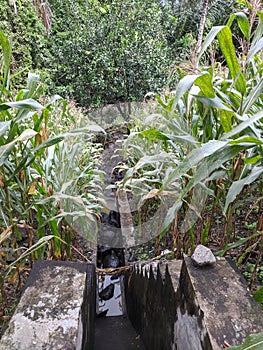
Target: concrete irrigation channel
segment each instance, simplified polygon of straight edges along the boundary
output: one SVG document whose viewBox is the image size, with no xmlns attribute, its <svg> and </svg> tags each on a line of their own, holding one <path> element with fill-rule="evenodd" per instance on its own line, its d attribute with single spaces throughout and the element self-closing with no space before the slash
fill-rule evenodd
<svg viewBox="0 0 263 350">
<path fill-rule="evenodd" d="M 55 261 L 36 261 L 32 269 L 18 306 L 0 342 L 0 350 L 131 350 L 135 349 L 156 350 L 217 350 L 240 344 L 249 334 L 263 332 L 263 311 L 251 296 L 245 280 L 232 263 L 224 258 L 215 258 L 198 265 L 193 258 L 187 257 L 183 260 L 167 260 L 163 257 L 158 260 L 141 261 L 127 265 L 128 259 L 124 246 L 132 246 L 133 232 L 131 213 L 129 209 L 129 202 L 125 193 L 120 194 L 118 203 L 110 191 L 106 195 L 109 206 L 104 218 L 97 244 L 93 249 L 93 263 L 86 263 Z M 115 236 L 121 232 L 121 239 Z M 107 154 L 108 159 L 112 158 Z"/>
</svg>

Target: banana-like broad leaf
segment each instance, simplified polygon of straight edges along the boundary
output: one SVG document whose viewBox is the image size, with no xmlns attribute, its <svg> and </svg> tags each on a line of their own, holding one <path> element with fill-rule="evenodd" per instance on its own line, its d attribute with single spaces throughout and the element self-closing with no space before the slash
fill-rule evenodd
<svg viewBox="0 0 263 350">
<path fill-rule="evenodd" d="M 39 103 L 33 99 L 29 98 L 31 99 L 20 100 L 22 101 L 11 102 L 7 102 L 0 104 L 0 111 L 9 109 L 10 108 L 23 109 L 27 109 L 42 110 L 44 107 Z"/>
<path fill-rule="evenodd" d="M 259 176 L 263 173 L 263 167 L 258 167 L 254 166 L 250 174 L 244 178 L 240 180 L 233 182 L 228 191 L 226 198 L 224 210 L 224 214 L 226 213 L 229 206 L 236 198 L 241 192 L 246 184 L 247 185 L 248 185 L 252 183 L 256 180 L 257 180 Z"/>
<path fill-rule="evenodd" d="M 238 346 L 234 346 L 227 349 L 229 350 L 262 350 L 263 348 L 263 333 L 259 333 L 257 334 L 253 334 L 248 336 L 243 344 Z"/>
</svg>

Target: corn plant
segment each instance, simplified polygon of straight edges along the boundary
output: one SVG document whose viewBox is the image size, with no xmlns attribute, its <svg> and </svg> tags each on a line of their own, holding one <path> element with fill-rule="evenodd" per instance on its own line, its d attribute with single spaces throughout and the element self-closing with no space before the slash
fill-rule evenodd
<svg viewBox="0 0 263 350">
<path fill-rule="evenodd" d="M 263 45 L 262 33 L 263 27 L 261 10 L 251 7 L 251 18 L 242 12 L 234 14 L 225 26 L 213 27 L 204 41 L 195 65 L 191 70 L 191 75 L 186 72 L 170 95 L 163 98 L 158 97 L 160 108 L 156 113 L 146 119 L 142 129 L 131 134 L 125 144 L 127 156 L 135 160 L 132 167 L 128 169 L 122 185 L 129 188 L 134 186 L 143 188 L 142 199 L 156 197 L 162 200 L 173 195 L 173 202 L 164 218 L 159 232 L 161 236 L 173 225 L 175 229 L 175 246 L 182 235 L 182 240 L 189 242 L 183 248 L 187 251 L 194 246 L 194 223 L 200 218 L 207 196 L 213 196 L 217 202 L 219 195 L 225 201 L 223 212 L 226 218 L 225 234 L 221 239 L 221 245 L 228 244 L 232 238 L 230 222 L 232 205 L 241 195 L 243 189 L 262 178 L 262 67 L 261 52 Z M 201 63 L 207 48 L 217 39 L 225 61 L 223 66 L 221 62 L 208 66 Z M 243 35 L 242 41 L 245 48 L 244 56 L 239 57 L 233 44 L 231 26 L 235 18 Z M 261 243 L 262 235 L 259 231 L 251 235 L 250 240 L 256 239 Z M 205 242 L 207 238 L 207 231 L 201 240 Z"/>
<path fill-rule="evenodd" d="M 89 140 L 90 131 L 102 131 L 99 127 L 90 125 L 85 126 L 73 124 L 79 128 L 72 128 L 72 120 L 68 120 L 69 110 L 65 102 L 59 96 L 55 96 L 43 104 L 37 100 L 41 90 L 40 77 L 30 72 L 26 87 L 15 93 L 9 90 L 11 53 L 11 46 L 4 34 L 0 31 L 0 41 L 2 49 L 1 61 L 0 116 L 0 243 L 3 248 L 3 252 L 0 256 L 3 270 L 0 285 L 3 301 L 5 296 L 4 285 L 5 276 L 10 273 L 14 274 L 18 277 L 27 257 L 31 263 L 35 258 L 53 258 L 57 259 L 70 258 L 70 247 L 73 229 L 77 227 L 86 236 L 96 233 L 96 214 L 101 203 L 97 198 L 99 183 L 101 176 L 95 168 L 99 150 L 95 148 Z M 53 114 L 61 110 L 59 123 Z M 63 122 L 70 124 L 64 126 L 62 131 L 58 124 Z"/>
</svg>

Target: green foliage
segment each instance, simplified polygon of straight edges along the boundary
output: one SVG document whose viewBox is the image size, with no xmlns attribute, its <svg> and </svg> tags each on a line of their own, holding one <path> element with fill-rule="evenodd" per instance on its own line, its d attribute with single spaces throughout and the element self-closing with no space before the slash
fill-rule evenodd
<svg viewBox="0 0 263 350">
<path fill-rule="evenodd" d="M 142 100 L 147 92 L 152 91 L 156 92 L 161 90 L 167 83 L 168 74 L 176 52 L 173 47 L 169 47 L 167 35 L 167 29 L 163 26 L 169 16 L 169 9 L 163 11 L 159 1 L 117 0 L 107 2 L 89 1 L 85 2 L 77 1 L 50 1 L 53 15 L 53 25 L 50 37 L 53 43 L 53 54 L 56 63 L 53 74 L 53 79 L 55 86 L 59 86 L 61 93 L 73 97 L 85 107 L 94 106 L 104 103 L 113 103 L 117 101 L 123 101 Z"/>
<path fill-rule="evenodd" d="M 230 25 L 213 27 L 204 42 L 195 67 L 195 74 L 185 74 L 170 95 L 163 98 L 157 97 L 160 105 L 155 114 L 146 119 L 139 129 L 130 135 L 125 144 L 126 157 L 131 161 L 122 185 L 130 189 L 141 189 L 143 198 L 158 196 L 162 202 L 168 196 L 174 198 L 160 229 L 161 237 L 176 222 L 178 217 L 184 216 L 184 222 L 179 224 L 178 230 L 180 235 L 191 234 L 191 228 L 200 215 L 207 195 L 213 195 L 217 202 L 220 192 L 225 204 L 223 212 L 228 223 L 221 241 L 222 246 L 230 242 L 230 221 L 232 205 L 241 194 L 244 188 L 256 182 L 261 184 L 263 171 L 262 156 L 262 92 L 261 84 L 262 76 L 262 63 L 260 53 L 262 49 L 262 30 L 261 12 L 259 12 L 259 21 L 255 31 L 251 32 L 253 22 L 243 14 L 239 23 L 245 36 L 253 39 L 245 45 L 246 49 L 247 59 L 240 60 L 235 52 Z M 226 65 L 223 70 L 218 62 L 209 67 L 201 65 L 201 57 L 213 42 L 217 37 Z M 253 238 L 257 237 L 256 244 L 259 248 L 263 237 L 260 233 L 252 232 L 250 237 L 238 240 L 237 246 L 248 241 L 253 242 Z M 183 246 L 187 252 L 189 246 Z M 224 191 L 219 187 L 223 184 Z"/>
<path fill-rule="evenodd" d="M 13 74 L 13 87 L 21 87 L 27 76 L 28 72 L 37 71 L 41 70 L 43 75 L 48 76 L 47 70 L 52 58 L 49 51 L 49 45 L 47 39 L 46 31 L 41 18 L 32 0 L 15 1 L 1 0 L 0 23 L 0 29 L 7 35 L 12 47 L 13 57 L 11 67 L 11 77 Z"/>
<path fill-rule="evenodd" d="M 263 309 L 263 286 L 261 287 L 255 292 L 253 296 L 254 296 L 254 298 L 257 302 L 261 304 L 261 305 Z M 261 274 L 262 279 L 261 277 L 262 281 L 263 279 L 263 267 L 261 267 L 261 271 L 258 273 L 262 273 Z"/>
<path fill-rule="evenodd" d="M 261 350 L 263 345 L 263 333 L 259 333 L 257 334 L 253 334 L 248 336 L 243 344 L 238 346 L 229 347 L 228 349 L 231 350 Z"/>
<path fill-rule="evenodd" d="M 19 269 L 23 264 L 25 259 L 28 255 L 31 260 L 47 257 L 61 259 L 66 257 L 70 258 L 70 252 L 73 230 L 78 231 L 87 238 L 95 239 L 97 218 L 96 214 L 102 203 L 93 193 L 99 194 L 101 175 L 95 168 L 100 150 L 89 141 L 90 131 L 104 131 L 97 126 L 89 125 L 87 120 L 83 120 L 84 116 L 78 110 L 72 111 L 61 97 L 57 95 L 42 104 L 37 100 L 41 91 L 40 77 L 35 74 L 29 73 L 26 87 L 18 91 L 13 99 L 13 91 L 8 88 L 8 80 L 11 55 L 9 42 L 6 36 L 0 31 L 0 43 L 2 51 L 0 98 L 0 244 L 5 247 L 5 251 L 13 254 L 13 263 L 8 265 L 8 253 L 1 254 L 1 263 L 8 275 L 15 267 L 19 276 Z M 3 285 L 5 276 L 1 275 L 0 288 L 4 299 Z M 25 237 L 21 237 L 21 230 L 25 232 Z"/>
<path fill-rule="evenodd" d="M 191 32 L 195 38 L 196 38 L 201 17 L 203 1 L 178 1 L 173 6 L 173 13 L 177 20 L 177 25 L 174 33 L 174 37 L 179 37 Z M 205 28 L 206 33 L 210 30 L 212 26 L 220 25 L 224 25 L 228 17 L 238 6 L 238 2 L 229 0 L 226 1 L 222 0 L 210 0 L 209 2 Z"/>
</svg>

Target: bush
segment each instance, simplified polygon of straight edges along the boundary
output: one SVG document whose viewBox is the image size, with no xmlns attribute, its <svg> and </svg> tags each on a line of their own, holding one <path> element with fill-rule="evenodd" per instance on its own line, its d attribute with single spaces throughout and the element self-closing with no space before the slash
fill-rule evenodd
<svg viewBox="0 0 263 350">
<path fill-rule="evenodd" d="M 53 54 L 56 62 L 56 66 L 53 71 L 53 80 L 55 85 L 60 87 L 60 92 L 75 98 L 81 104 L 86 107 L 119 101 L 142 100 L 147 92 L 151 91 L 158 92 L 166 85 L 169 71 L 175 54 L 169 45 L 167 31 L 164 24 L 169 15 L 168 8 L 164 10 L 159 1 L 119 0 L 99 2 L 95 1 L 84 2 L 76 1 L 61 2 L 50 0 L 53 16 L 53 28 L 51 32 L 51 39 L 53 43 Z"/>
<path fill-rule="evenodd" d="M 13 57 L 11 68 L 11 75 L 16 77 L 12 81 L 13 87 L 17 87 L 24 82 L 29 72 L 36 71 L 42 71 L 43 74 L 51 62 L 51 55 L 49 51 L 49 45 L 45 28 L 40 15 L 34 4 L 33 0 L 25 0 L 18 2 L 11 2 L 7 0 L 1 1 L 0 24 L 0 29 L 7 34 L 12 45 Z M 22 71 L 22 74 L 16 74 Z"/>
</svg>

